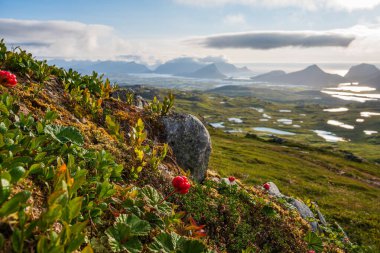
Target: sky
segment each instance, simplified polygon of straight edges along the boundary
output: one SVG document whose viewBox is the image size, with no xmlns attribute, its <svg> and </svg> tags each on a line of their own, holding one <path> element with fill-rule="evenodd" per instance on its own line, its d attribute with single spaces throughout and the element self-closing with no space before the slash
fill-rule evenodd
<svg viewBox="0 0 380 253">
<path fill-rule="evenodd" d="M 20 46 L 40 58 L 52 59 L 111 60 L 135 61 L 148 64 L 157 64 L 178 57 L 218 57 L 233 63 L 319 63 L 340 62 L 345 63 L 380 62 L 380 0 L 137 0 L 110 0 L 106 1 L 82 0 L 55 1 L 51 0 L 0 0 L 0 35 L 10 47 Z"/>
</svg>

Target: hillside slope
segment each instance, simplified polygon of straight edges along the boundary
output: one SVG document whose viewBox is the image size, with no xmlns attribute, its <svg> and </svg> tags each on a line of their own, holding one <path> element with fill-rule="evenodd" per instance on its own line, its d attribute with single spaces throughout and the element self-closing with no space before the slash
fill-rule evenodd
<svg viewBox="0 0 380 253">
<path fill-rule="evenodd" d="M 162 143 L 162 128 L 159 118 L 167 114 L 172 105 L 171 97 L 167 97 L 161 102 L 155 99 L 143 108 L 135 106 L 133 97 L 127 96 L 121 100 L 109 97 L 116 88 L 107 80 L 103 80 L 95 73 L 91 76 L 82 76 L 75 72 L 48 66 L 45 62 L 37 61 L 24 51 L 8 51 L 1 41 L 0 46 L 0 69 L 16 74 L 18 84 L 11 86 L 5 78 L 0 81 L 0 172 L 1 178 L 0 205 L 0 248 L 6 252 L 226 252 L 306 252 L 309 248 L 317 251 L 342 252 L 343 247 L 348 250 L 357 249 L 345 236 L 339 228 L 332 226 L 322 227 L 325 237 L 311 232 L 308 223 L 284 201 L 268 195 L 267 191 L 260 186 L 248 187 L 240 183 L 234 187 L 224 184 L 217 174 L 213 174 L 201 184 L 192 181 L 190 192 L 179 192 L 170 185 L 174 176 L 190 176 L 177 166 L 176 159 L 166 144 Z"/>
</svg>

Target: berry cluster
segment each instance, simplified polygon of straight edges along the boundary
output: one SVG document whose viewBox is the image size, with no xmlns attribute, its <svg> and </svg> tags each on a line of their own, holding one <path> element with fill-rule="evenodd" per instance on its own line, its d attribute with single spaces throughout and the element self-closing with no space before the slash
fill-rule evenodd
<svg viewBox="0 0 380 253">
<path fill-rule="evenodd" d="M 189 182 L 188 181 L 187 177 L 183 176 L 177 176 L 172 180 L 172 184 L 175 189 L 175 191 L 181 194 L 187 194 L 191 186 Z"/>
<path fill-rule="evenodd" d="M 9 87 L 11 88 L 16 86 L 17 82 L 17 79 L 15 75 L 7 71 L 0 70 L 0 84 L 5 85 L 3 86 Z"/>
</svg>

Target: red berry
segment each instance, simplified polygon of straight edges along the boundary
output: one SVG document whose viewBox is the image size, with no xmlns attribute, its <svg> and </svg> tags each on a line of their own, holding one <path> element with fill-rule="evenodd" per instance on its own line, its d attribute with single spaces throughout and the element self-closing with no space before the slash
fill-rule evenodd
<svg viewBox="0 0 380 253">
<path fill-rule="evenodd" d="M 268 183 L 266 183 L 262 186 L 267 190 L 271 189 L 270 188 L 270 184 Z"/>
<path fill-rule="evenodd" d="M 186 194 L 191 186 L 189 182 L 188 181 L 187 177 L 183 176 L 177 176 L 172 180 L 172 184 L 176 191 L 182 194 Z"/>
<path fill-rule="evenodd" d="M 176 177 L 172 180 L 172 184 L 174 188 L 180 188 L 180 187 L 184 182 L 184 180 L 182 176 L 178 176 Z"/>
<path fill-rule="evenodd" d="M 315 253 L 315 251 L 313 250 L 309 250 L 308 253 Z"/>
<path fill-rule="evenodd" d="M 16 86 L 17 82 L 17 79 L 15 75 L 7 71 L 2 71 L 4 70 L 0 71 L 0 84 L 4 85 L 4 86 L 12 88 L 12 87 Z"/>
<path fill-rule="evenodd" d="M 235 177 L 231 176 L 229 177 L 228 178 L 228 179 L 231 183 L 235 181 L 237 179 Z"/>
</svg>

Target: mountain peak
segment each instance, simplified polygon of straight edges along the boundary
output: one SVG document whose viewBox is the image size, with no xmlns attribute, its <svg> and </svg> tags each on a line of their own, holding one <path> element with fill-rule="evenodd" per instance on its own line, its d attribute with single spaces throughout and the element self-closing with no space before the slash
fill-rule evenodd
<svg viewBox="0 0 380 253">
<path fill-rule="evenodd" d="M 314 64 L 312 65 L 311 65 L 304 69 L 306 71 L 315 71 L 324 72 L 318 65 Z"/>
<path fill-rule="evenodd" d="M 378 81 L 380 76 L 380 69 L 378 69 L 375 65 L 364 63 L 357 65 L 351 67 L 345 76 L 345 78 L 350 79 L 348 80 L 367 84 L 374 84 L 378 85 Z"/>
</svg>

